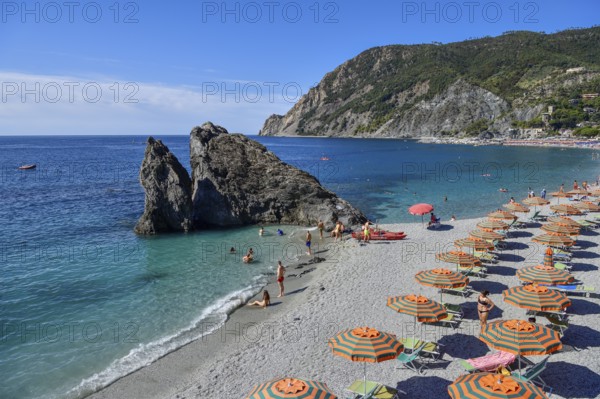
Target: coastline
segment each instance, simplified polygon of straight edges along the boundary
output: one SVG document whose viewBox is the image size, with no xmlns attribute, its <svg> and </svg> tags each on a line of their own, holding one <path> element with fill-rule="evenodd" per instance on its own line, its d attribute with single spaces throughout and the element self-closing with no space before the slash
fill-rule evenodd
<svg viewBox="0 0 600 399">
<path fill-rule="evenodd" d="M 386 297 L 414 292 L 437 299 L 436 289 L 414 284 L 413 276 L 419 270 L 450 266 L 435 260 L 435 253 L 452 248 L 453 239 L 465 237 L 481 218 L 443 222 L 446 227 L 438 231 L 425 229 L 420 223 L 381 226 L 393 230 L 406 231 L 409 239 L 393 242 L 375 242 L 365 245 L 349 239 L 342 244 L 321 249 L 321 255 L 328 260 L 317 265 L 315 271 L 299 278 L 286 278 L 286 291 L 291 293 L 280 301 L 276 298 L 277 288 L 273 282 L 267 286 L 276 305 L 266 310 L 246 308 L 237 309 L 219 330 L 172 352 L 155 362 L 123 378 L 94 394 L 89 398 L 217 398 L 244 397 L 254 385 L 278 377 L 288 376 L 322 380 L 339 396 L 354 379 L 362 376 L 362 366 L 332 356 L 326 342 L 328 338 L 343 329 L 366 325 L 404 336 L 414 334 L 413 321 L 410 317 L 393 312 L 385 306 Z M 368 378 L 399 388 L 414 396 L 428 392 L 429 397 L 446 397 L 445 387 L 463 372 L 456 359 L 481 356 L 490 350 L 476 338 L 479 328 L 473 298 L 464 299 L 447 295 L 446 301 L 465 304 L 465 318 L 458 329 L 428 325 L 423 331 L 427 338 L 444 343 L 444 364 L 429 370 L 426 377 L 419 376 L 408 370 L 397 370 L 394 362 L 371 365 L 367 368 Z M 573 305 L 569 310 L 572 334 L 567 333 L 563 339 L 564 349 L 551 357 L 544 377 L 555 388 L 553 397 L 593 397 L 600 394 L 600 388 L 580 385 L 581 378 L 589 378 L 600 372 L 597 362 L 600 322 L 594 315 L 600 313 L 598 298 L 572 297 Z M 501 290 L 520 284 L 514 275 L 514 269 L 526 264 L 540 263 L 544 247 L 530 243 L 531 236 L 542 232 L 536 227 L 517 231 L 517 237 L 508 240 L 512 249 L 503 252 L 500 264 L 490 267 L 490 274 L 486 279 L 472 278 L 471 285 L 475 290 L 489 289 L 497 306 L 490 316 L 490 320 L 513 317 L 524 318 L 524 311 L 505 304 L 501 297 Z M 574 260 L 574 276 L 587 284 L 600 287 L 599 258 L 595 253 L 600 242 L 598 234 L 594 232 L 581 237 L 586 246 Z M 297 274 L 298 270 L 291 266 L 286 274 Z M 567 377 L 576 373 L 579 378 Z"/>
</svg>

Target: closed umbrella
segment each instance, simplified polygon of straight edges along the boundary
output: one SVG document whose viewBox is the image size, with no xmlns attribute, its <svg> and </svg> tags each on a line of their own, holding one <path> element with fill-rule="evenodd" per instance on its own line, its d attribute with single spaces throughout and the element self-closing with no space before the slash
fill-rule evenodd
<svg viewBox="0 0 600 399">
<path fill-rule="evenodd" d="M 434 208 L 433 205 L 424 203 L 420 203 L 418 204 L 412 205 L 408 210 L 410 214 L 414 215 L 418 215 L 422 216 L 422 223 L 424 223 L 423 216 L 424 215 L 433 212 Z"/>
<path fill-rule="evenodd" d="M 517 307 L 530 310 L 544 312 L 556 312 L 561 311 L 572 304 L 565 294 L 553 289 L 549 289 L 544 286 L 539 286 L 536 284 L 529 284 L 529 285 L 513 287 L 503 291 L 503 298 L 505 302 Z"/>
<path fill-rule="evenodd" d="M 553 255 L 553 251 L 551 247 L 547 247 L 546 252 L 545 250 L 543 265 L 549 267 L 554 267 Z"/>
<path fill-rule="evenodd" d="M 564 270 L 559 270 L 552 266 L 538 265 L 534 266 L 525 267 L 517 271 L 516 275 L 518 279 L 525 282 L 555 285 L 562 284 L 570 284 L 574 279 L 574 277 Z"/>
<path fill-rule="evenodd" d="M 387 333 L 368 327 L 361 327 L 353 329 L 348 329 L 341 332 L 329 339 L 329 345 L 332 349 L 332 354 L 345 358 L 354 362 L 364 362 L 365 395 L 366 397 L 366 363 L 376 363 L 396 359 L 404 349 L 403 345 L 397 340 L 395 335 Z"/>
<path fill-rule="evenodd" d="M 337 396 L 330 391 L 326 384 L 314 381 L 291 378 L 283 378 L 274 380 L 256 386 L 245 399 L 337 399 Z"/>
<path fill-rule="evenodd" d="M 453 383 L 448 386 L 448 390 L 449 396 L 453 399 L 547 399 L 546 395 L 542 389 L 530 383 L 524 382 L 513 377 L 494 373 L 483 372 L 465 375 L 458 377 Z"/>
</svg>

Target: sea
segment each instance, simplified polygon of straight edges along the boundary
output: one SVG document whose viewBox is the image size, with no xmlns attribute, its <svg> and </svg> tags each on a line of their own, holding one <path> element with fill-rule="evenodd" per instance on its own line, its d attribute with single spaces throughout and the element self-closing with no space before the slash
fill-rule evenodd
<svg viewBox="0 0 600 399">
<path fill-rule="evenodd" d="M 258 237 L 258 226 L 146 237 L 135 236 L 133 228 L 144 208 L 144 193 L 137 179 L 145 148 L 144 136 L 41 136 L 37 137 L 0 137 L 0 386 L 0 398 L 81 398 L 219 327 L 232 311 L 258 292 L 274 276 L 276 261 L 282 259 L 285 265 L 294 262 L 303 251 L 300 226 L 266 226 L 266 236 Z M 479 217 L 514 198 L 519 202 L 530 191 L 556 191 L 563 182 L 568 190 L 575 180 L 594 182 L 600 173 L 600 156 L 594 150 L 580 149 L 424 144 L 406 140 L 253 137 L 284 161 L 312 174 L 324 185 L 363 211 L 375 223 L 421 223 L 421 217 L 408 214 L 407 208 L 414 203 L 431 203 L 442 222 L 453 215 L 459 219 Z M 158 136 L 189 170 L 189 137 L 185 136 Z M 241 263 L 241 256 L 253 246 L 257 261 L 248 266 Z M 23 164 L 37 164 L 36 170 L 17 170 Z M 282 237 L 275 233 L 277 227 L 286 232 Z"/>
</svg>

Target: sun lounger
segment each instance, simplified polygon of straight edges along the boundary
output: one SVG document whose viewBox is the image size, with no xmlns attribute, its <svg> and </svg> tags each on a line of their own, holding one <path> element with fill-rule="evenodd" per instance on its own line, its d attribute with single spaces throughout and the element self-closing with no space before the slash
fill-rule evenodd
<svg viewBox="0 0 600 399">
<path fill-rule="evenodd" d="M 483 266 L 474 266 L 472 267 L 462 266 L 458 268 L 461 273 L 467 276 L 472 275 L 476 275 L 479 277 L 483 278 L 487 276 L 487 270 L 488 269 Z"/>
<path fill-rule="evenodd" d="M 589 286 L 581 284 L 574 284 L 570 285 L 547 285 L 548 288 L 555 289 L 560 291 L 566 294 L 580 294 L 586 296 L 584 297 L 588 297 L 593 293 L 595 293 L 595 289 L 593 286 Z"/>
<path fill-rule="evenodd" d="M 367 380 L 365 385 L 365 381 L 361 379 L 353 382 L 346 390 L 348 392 L 352 395 L 350 399 L 395 399 L 399 398 L 399 391 L 391 387 L 375 382 Z M 367 393 L 365 397 L 365 387 Z"/>
<path fill-rule="evenodd" d="M 469 286 L 464 286 L 466 287 L 448 288 L 440 288 L 438 291 L 441 293 L 448 293 L 456 295 L 461 295 L 466 298 L 466 297 L 470 296 L 473 292 L 476 292 Z"/>
<path fill-rule="evenodd" d="M 543 215 L 542 216 L 541 211 L 536 211 L 533 216 L 531 216 L 528 220 L 528 221 L 533 223 L 546 221 L 547 219 L 547 215 Z"/>
<path fill-rule="evenodd" d="M 498 256 L 494 254 L 487 252 L 483 252 L 475 251 L 473 255 L 478 258 L 481 262 L 486 263 L 491 263 L 493 264 L 498 263 Z"/>
<path fill-rule="evenodd" d="M 550 315 L 546 315 L 545 317 L 548 321 L 550 323 L 549 328 L 550 328 L 558 332 L 562 336 L 569 326 L 569 324 L 567 320 L 562 320 L 557 317 Z"/>
<path fill-rule="evenodd" d="M 515 361 L 516 357 L 515 355 L 507 352 L 500 351 L 480 357 L 464 360 L 460 360 L 459 362 L 468 373 L 483 371 L 495 371 L 498 367 L 503 366 L 505 367 L 511 364 Z"/>
<path fill-rule="evenodd" d="M 559 270 L 570 272 L 572 268 L 572 266 L 565 263 L 559 262 L 555 262 L 554 265 L 555 268 Z"/>
<path fill-rule="evenodd" d="M 408 368 L 420 374 L 424 374 L 425 365 L 417 361 L 424 346 L 423 345 L 413 350 L 410 354 L 403 352 L 398 356 L 397 360 L 403 367 Z"/>
<path fill-rule="evenodd" d="M 434 361 L 439 359 L 442 355 L 440 349 L 441 344 L 439 344 L 436 342 L 428 341 L 424 341 L 419 339 L 413 338 L 401 338 L 400 342 L 404 345 L 405 349 L 413 350 L 417 348 L 421 347 L 420 356 L 422 357 L 426 356 L 431 358 Z"/>
<path fill-rule="evenodd" d="M 462 320 L 460 316 L 455 314 L 450 313 L 444 318 L 439 320 L 439 323 L 442 323 L 442 325 L 452 327 L 453 329 L 457 328 L 461 320 Z"/>
<path fill-rule="evenodd" d="M 443 303 L 444 302 L 441 303 L 449 314 L 456 314 L 460 316 L 461 318 L 464 316 L 464 312 L 462 309 L 461 305 L 455 304 Z"/>
<path fill-rule="evenodd" d="M 525 370 L 525 372 L 520 374 L 513 372 L 510 376 L 514 378 L 521 381 L 535 384 L 545 388 L 547 385 L 544 380 L 539 375 L 545 370 L 549 356 L 540 362 Z"/>
</svg>

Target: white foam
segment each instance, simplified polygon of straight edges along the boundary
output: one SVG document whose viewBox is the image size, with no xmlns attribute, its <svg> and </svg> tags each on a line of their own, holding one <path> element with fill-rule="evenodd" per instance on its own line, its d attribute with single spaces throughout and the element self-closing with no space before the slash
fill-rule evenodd
<svg viewBox="0 0 600 399">
<path fill-rule="evenodd" d="M 140 344 L 125 356 L 116 360 L 106 369 L 83 380 L 79 385 L 67 392 L 66 398 L 80 398 L 90 395 L 120 378 L 150 364 L 169 353 L 189 343 L 213 332 L 222 326 L 233 311 L 241 306 L 260 291 L 267 282 L 265 276 L 255 276 L 252 280 L 252 285 L 216 300 L 212 305 L 208 307 L 186 328 L 174 334 L 146 344 Z"/>
</svg>

